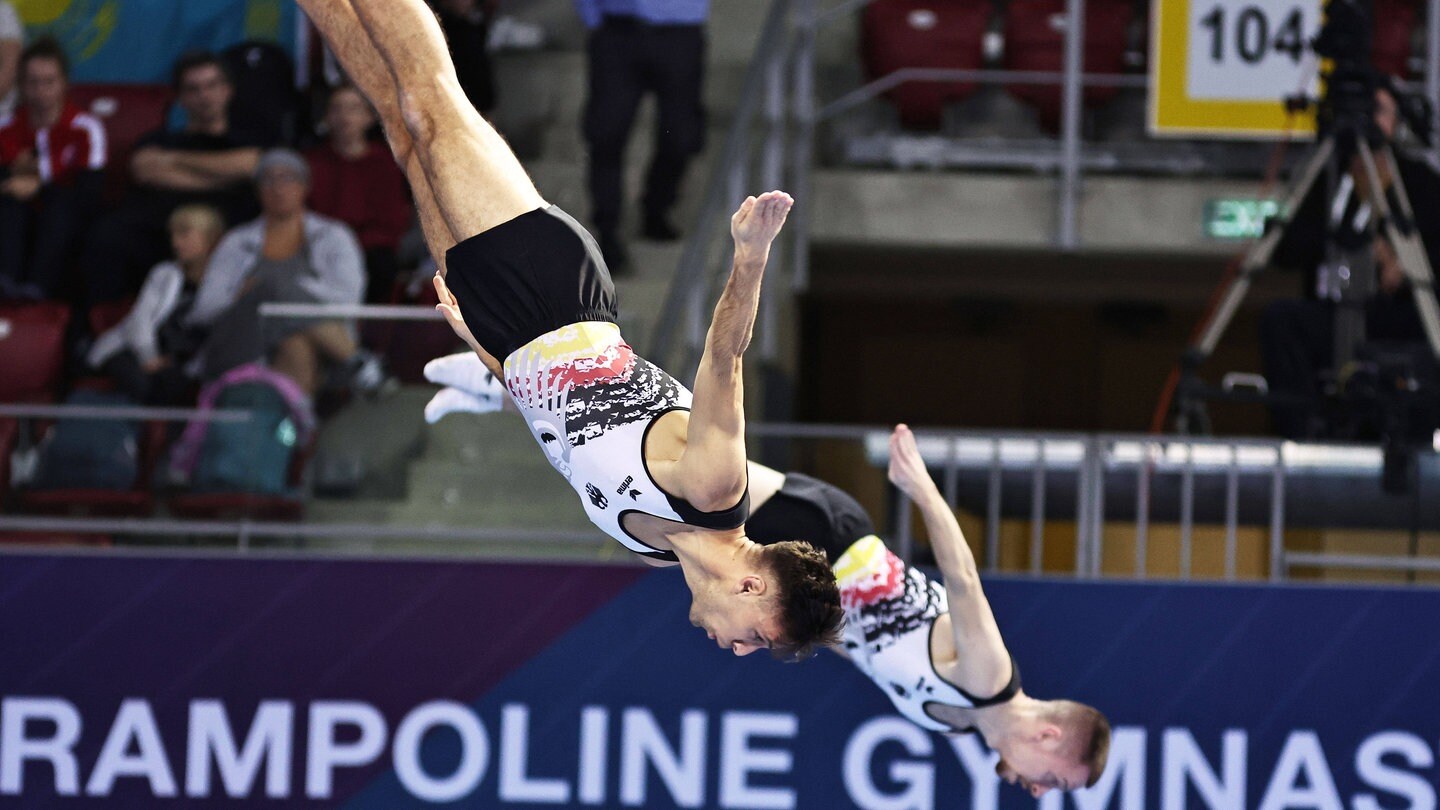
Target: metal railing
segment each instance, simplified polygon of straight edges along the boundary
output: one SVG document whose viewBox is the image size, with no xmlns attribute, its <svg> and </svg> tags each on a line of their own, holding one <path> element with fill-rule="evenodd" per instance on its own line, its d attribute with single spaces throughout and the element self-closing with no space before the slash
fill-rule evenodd
<svg viewBox="0 0 1440 810">
<path fill-rule="evenodd" d="M 1178 578 L 1192 579 L 1196 528 L 1203 525 L 1223 527 L 1222 580 L 1236 580 L 1239 530 L 1247 525 L 1265 531 L 1266 574 L 1271 581 L 1285 581 L 1294 567 L 1417 571 L 1440 570 L 1440 559 L 1287 550 L 1287 521 L 1314 527 L 1348 527 L 1415 532 L 1440 528 L 1440 509 L 1426 502 L 1423 515 L 1403 516 L 1383 512 L 1376 505 L 1384 453 L 1376 446 L 1300 444 L 1276 440 L 1094 434 L 1035 434 L 964 431 L 933 431 L 917 435 L 927 464 L 941 471 L 944 495 L 951 506 L 984 515 L 984 568 L 999 571 L 1000 531 L 1004 518 L 1029 519 L 1029 572 L 1041 574 L 1048 524 L 1073 518 L 1077 526 L 1073 573 L 1083 578 L 1107 573 L 1143 578 L 1150 575 L 1151 530 L 1158 515 L 1178 530 Z M 1107 537 L 1134 532 L 1133 566 L 1106 565 Z M 869 461 L 879 467 L 887 462 L 887 433 L 877 432 L 865 436 Z M 913 549 L 909 522 L 899 522 L 894 540 L 898 549 Z M 1420 477 L 1440 471 L 1440 455 L 1422 453 Z M 833 428 L 829 435 L 854 435 L 853 429 Z M 826 429 L 809 426 L 808 435 L 821 435 Z"/>
<path fill-rule="evenodd" d="M 978 559 L 984 570 L 1072 575 L 1080 578 L 1173 576 L 1186 581 L 1202 574 L 1193 561 L 1201 526 L 1213 537 L 1221 528 L 1222 562 L 1203 571 L 1208 578 L 1287 580 L 1295 568 L 1418 572 L 1440 570 L 1440 558 L 1318 551 L 1287 546 L 1287 530 L 1302 527 L 1354 527 L 1398 531 L 1440 528 L 1440 503 L 1424 503 L 1411 522 L 1377 507 L 1372 487 L 1377 489 L 1383 461 L 1379 447 L 1359 445 L 1314 445 L 1265 440 L 960 430 L 919 430 L 919 448 L 949 505 L 981 523 Z M 548 549 L 584 549 L 583 559 L 624 559 L 598 531 L 420 523 L 374 523 L 224 519 L 63 517 L 0 514 L 0 532 L 90 534 L 166 538 L 235 538 L 237 550 L 249 550 L 257 539 L 349 541 L 350 546 L 407 538 L 436 543 L 437 550 L 525 545 Z M 750 438 L 858 445 L 872 476 L 881 476 L 888 463 L 888 429 L 876 426 L 752 423 Z M 888 507 L 873 506 L 884 537 L 904 559 L 919 557 L 911 506 L 901 493 L 887 487 Z M 112 418 L 135 411 L 154 419 L 154 409 L 0 406 L 0 416 Z M 1171 537 L 1165 546 L 1177 561 L 1159 575 L 1153 557 L 1155 532 L 1162 523 Z M 1422 453 L 1420 479 L 1440 475 L 1440 455 Z M 1248 529 L 1252 552 L 1244 572 L 1238 561 L 1241 529 Z M 230 420 L 237 415 L 212 411 L 182 416 Z M 1061 564 L 1050 550 L 1065 553 L 1072 542 L 1074 555 Z M 1122 538 L 1133 538 L 1132 557 L 1124 559 Z M 1014 563 L 1000 564 L 1007 547 Z"/>
</svg>

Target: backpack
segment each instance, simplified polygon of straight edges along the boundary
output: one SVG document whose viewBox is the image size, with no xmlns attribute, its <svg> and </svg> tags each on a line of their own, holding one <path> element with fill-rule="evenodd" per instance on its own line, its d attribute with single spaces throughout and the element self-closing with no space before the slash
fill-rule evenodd
<svg viewBox="0 0 1440 810">
<path fill-rule="evenodd" d="M 123 491 L 134 488 L 139 472 L 139 449 L 140 427 L 136 421 L 114 419 L 62 419 L 56 423 L 39 445 L 36 473 L 29 487 L 33 490 L 93 489 Z M 120 393 L 78 390 L 65 399 L 66 404 L 89 406 L 133 406 L 137 403 Z"/>
<path fill-rule="evenodd" d="M 199 492 L 239 492 L 268 495 L 288 494 L 291 490 L 288 484 L 291 462 L 299 444 L 300 434 L 289 403 L 276 387 L 263 380 L 233 383 L 220 391 L 214 403 L 216 408 L 248 411 L 251 415 L 247 421 L 211 423 L 205 432 L 191 480 L 193 490 Z"/>
</svg>

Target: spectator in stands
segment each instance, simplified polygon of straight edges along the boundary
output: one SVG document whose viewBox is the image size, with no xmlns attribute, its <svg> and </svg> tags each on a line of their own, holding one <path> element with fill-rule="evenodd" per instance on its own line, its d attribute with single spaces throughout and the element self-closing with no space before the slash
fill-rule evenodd
<svg viewBox="0 0 1440 810">
<path fill-rule="evenodd" d="M 306 209 L 310 170 L 302 155 L 287 149 L 268 150 L 259 161 L 256 176 L 262 211 L 260 218 L 234 229 L 221 240 L 199 289 L 187 324 L 213 327 L 198 368 L 203 379 L 212 379 L 241 364 L 265 360 L 312 395 L 321 388 L 328 366 L 339 370 L 353 388 L 372 391 L 385 381 L 377 358 L 359 347 L 352 324 L 344 321 L 261 319 L 259 310 L 262 303 L 359 304 L 365 288 L 363 257 L 358 240 L 346 224 Z"/>
<path fill-rule="evenodd" d="M 0 129 L 0 297 L 53 298 L 60 292 L 74 258 L 73 247 L 93 218 L 93 206 L 102 185 L 107 156 L 105 129 L 99 120 L 68 102 L 68 60 L 56 41 L 42 38 L 26 48 L 21 58 L 22 106 Z"/>
<path fill-rule="evenodd" d="M 186 205 L 173 211 L 168 225 L 174 258 L 152 268 L 132 309 L 123 321 L 97 338 L 87 358 L 90 365 L 113 379 L 121 390 L 137 402 L 157 406 L 182 405 L 188 400 L 193 383 L 184 370 L 203 342 L 203 330 L 185 325 L 215 246 L 224 232 L 223 220 L 215 209 L 201 205 Z"/>
<path fill-rule="evenodd" d="M 401 238 L 410 227 L 414 215 L 406 182 L 388 149 L 370 138 L 378 118 L 362 94 L 353 85 L 343 85 L 332 91 L 326 113 L 327 141 L 306 153 L 312 178 L 310 204 L 315 212 L 342 221 L 355 231 L 365 252 L 368 281 L 366 300 L 379 303 L 389 301 L 398 271 L 396 250 Z"/>
<path fill-rule="evenodd" d="M 0 121 L 12 114 L 17 103 L 18 91 L 19 62 L 24 43 L 24 27 L 16 11 L 10 0 L 0 0 Z"/>
<path fill-rule="evenodd" d="M 254 217 L 255 203 L 250 184 L 264 143 L 229 118 L 233 86 L 224 64 L 212 53 L 198 52 L 181 57 L 173 70 L 173 85 L 186 122 L 180 131 L 158 130 L 140 139 L 129 164 L 134 187 L 121 208 L 99 221 L 90 238 L 83 263 L 91 301 L 115 300 L 134 293 L 139 273 L 164 258 L 167 247 L 166 227 L 170 213 L 184 204 L 206 204 L 217 208 L 231 225 Z"/>
<path fill-rule="evenodd" d="M 1273 302 L 1262 314 L 1260 333 L 1264 372 L 1271 392 L 1297 396 L 1310 403 L 1278 405 L 1271 408 L 1275 430 L 1290 439 L 1315 438 L 1326 430 L 1320 422 L 1320 375 L 1334 366 L 1336 297 L 1339 293 L 1323 270 L 1328 245 L 1354 252 L 1362 249 L 1374 251 L 1377 293 L 1364 303 L 1367 341 L 1416 342 L 1424 338 L 1411 288 L 1392 245 L 1382 237 L 1368 240 L 1374 212 L 1367 200 L 1365 173 L 1356 161 L 1328 196 L 1323 179 L 1311 190 L 1291 218 L 1271 262 L 1280 267 L 1303 270 L 1308 298 Z M 1432 269 L 1440 258 L 1440 176 L 1426 160 L 1410 157 L 1397 147 L 1394 151 L 1399 174 L 1414 209 L 1416 226 Z M 1398 122 L 1397 101 L 1384 89 L 1376 92 L 1375 125 L 1387 139 L 1394 139 Z M 1386 187 L 1393 182 L 1390 168 L 1377 154 L 1377 171 Z"/>
<path fill-rule="evenodd" d="M 488 116 L 497 101 L 489 50 L 490 22 L 494 17 L 499 0 L 432 0 L 447 39 L 459 82 L 468 99 L 477 111 Z"/>
<path fill-rule="evenodd" d="M 701 96 L 705 46 L 704 25 L 708 17 L 709 0 L 574 0 L 580 16 L 591 32 L 589 42 L 589 93 L 582 127 L 589 147 L 589 174 L 593 224 L 604 254 L 613 271 L 626 267 L 626 254 L 619 233 L 622 204 L 622 159 L 642 94 L 654 92 L 658 109 L 654 151 L 645 184 L 642 233 L 646 238 L 669 242 L 680 235 L 669 219 L 688 162 L 702 148 L 705 122 Z"/>
</svg>

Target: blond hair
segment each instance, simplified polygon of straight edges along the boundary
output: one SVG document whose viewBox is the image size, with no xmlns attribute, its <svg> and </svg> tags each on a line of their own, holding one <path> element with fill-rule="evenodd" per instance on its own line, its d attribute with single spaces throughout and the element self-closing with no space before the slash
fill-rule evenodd
<svg viewBox="0 0 1440 810">
<path fill-rule="evenodd" d="M 1091 787 L 1098 781 L 1106 765 L 1110 743 L 1111 729 L 1106 717 L 1096 709 L 1088 705 L 1068 700 L 1050 701 L 1048 716 L 1050 720 L 1064 729 L 1066 738 L 1070 740 L 1069 753 L 1077 762 L 1085 765 L 1089 771 L 1085 787 Z"/>
<path fill-rule="evenodd" d="M 191 204 L 178 207 L 171 214 L 168 220 L 168 228 L 172 231 L 181 227 L 193 227 L 204 231 L 211 237 L 212 241 L 217 241 L 225 229 L 224 222 L 218 211 L 213 207 L 202 204 Z"/>
</svg>

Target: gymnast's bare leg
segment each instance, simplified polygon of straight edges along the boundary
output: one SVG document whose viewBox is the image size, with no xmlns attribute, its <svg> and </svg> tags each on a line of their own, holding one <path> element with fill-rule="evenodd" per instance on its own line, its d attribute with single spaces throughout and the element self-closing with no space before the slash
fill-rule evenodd
<svg viewBox="0 0 1440 810">
<path fill-rule="evenodd" d="M 436 283 L 444 315 L 495 375 L 502 373 L 499 362 L 470 336 L 455 301 L 443 283 L 445 252 L 458 242 L 546 204 L 503 139 L 471 106 L 459 87 L 445 41 L 434 16 L 423 3 L 402 0 L 298 0 L 337 55 L 350 77 L 376 108 L 392 151 L 410 182 L 429 249 L 442 272 Z"/>
</svg>

